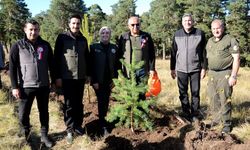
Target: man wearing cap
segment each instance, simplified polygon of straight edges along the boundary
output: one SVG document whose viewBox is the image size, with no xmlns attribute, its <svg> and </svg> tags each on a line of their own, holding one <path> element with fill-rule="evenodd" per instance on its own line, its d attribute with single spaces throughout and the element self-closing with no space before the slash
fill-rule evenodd
<svg viewBox="0 0 250 150">
<path fill-rule="evenodd" d="M 239 68 L 240 62 L 239 45 L 236 39 L 229 35 L 224 33 L 224 24 L 222 20 L 216 19 L 211 23 L 211 28 L 213 36 L 208 41 L 206 46 L 208 63 L 209 72 L 208 73 L 209 80 L 208 81 L 208 95 L 211 102 L 211 107 L 213 118 L 213 123 L 218 123 L 221 119 L 223 123 L 222 133 L 228 133 L 232 130 L 231 114 L 232 110 L 231 101 L 232 91 L 237 82 L 237 75 Z"/>
</svg>

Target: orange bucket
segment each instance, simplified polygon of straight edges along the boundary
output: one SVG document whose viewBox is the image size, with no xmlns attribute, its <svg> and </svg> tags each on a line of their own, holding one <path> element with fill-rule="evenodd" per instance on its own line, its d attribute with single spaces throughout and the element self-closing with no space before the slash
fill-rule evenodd
<svg viewBox="0 0 250 150">
<path fill-rule="evenodd" d="M 161 82 L 156 71 L 155 71 L 152 77 L 151 75 L 148 80 L 148 84 L 149 88 L 147 92 L 145 94 L 146 97 L 155 96 L 157 96 L 161 91 Z"/>
</svg>

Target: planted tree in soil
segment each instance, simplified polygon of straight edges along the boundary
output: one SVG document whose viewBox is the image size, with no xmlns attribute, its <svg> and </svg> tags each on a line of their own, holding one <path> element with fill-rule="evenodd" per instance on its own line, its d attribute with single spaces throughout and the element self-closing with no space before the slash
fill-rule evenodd
<svg viewBox="0 0 250 150">
<path fill-rule="evenodd" d="M 128 71 L 129 69 L 129 78 L 125 77 L 121 71 L 121 70 L 118 71 L 119 75 L 118 74 L 118 79 L 113 79 L 115 86 L 112 95 L 117 101 L 113 106 L 111 106 L 110 110 L 106 118 L 108 122 L 116 122 L 116 126 L 124 126 L 128 128 L 129 127 L 134 134 L 134 132 L 135 128 L 140 129 L 148 130 L 152 130 L 153 126 L 153 124 L 152 120 L 149 115 L 149 105 L 153 105 L 154 101 L 152 97 L 146 100 L 142 99 L 141 95 L 145 93 L 148 87 L 146 82 L 147 78 L 145 76 L 140 78 L 140 82 L 137 82 L 136 78 L 138 78 L 137 74 L 138 72 L 137 71 L 141 69 L 144 63 L 143 61 L 137 62 L 135 62 L 134 56 L 134 52 L 132 55 L 132 63 L 130 64 L 127 63 L 123 60 L 121 60 L 121 63 L 125 66 Z"/>
</svg>

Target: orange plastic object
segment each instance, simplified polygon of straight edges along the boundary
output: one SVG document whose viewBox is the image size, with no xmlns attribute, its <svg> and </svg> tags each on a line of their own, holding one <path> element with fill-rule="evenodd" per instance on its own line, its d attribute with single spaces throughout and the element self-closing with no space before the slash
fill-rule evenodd
<svg viewBox="0 0 250 150">
<path fill-rule="evenodd" d="M 161 91 L 161 84 L 160 80 L 156 71 L 155 71 L 153 75 L 154 76 L 149 77 L 148 82 L 149 89 L 145 94 L 146 97 L 155 96 L 157 96 Z"/>
</svg>

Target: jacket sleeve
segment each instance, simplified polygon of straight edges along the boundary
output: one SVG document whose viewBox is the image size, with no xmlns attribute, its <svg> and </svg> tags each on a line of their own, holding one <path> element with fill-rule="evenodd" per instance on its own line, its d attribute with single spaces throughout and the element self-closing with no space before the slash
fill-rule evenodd
<svg viewBox="0 0 250 150">
<path fill-rule="evenodd" d="M 123 49 L 124 45 L 123 47 L 124 43 L 123 44 L 124 40 L 124 39 L 122 35 L 121 35 L 118 41 L 117 56 L 117 70 L 122 70 L 122 64 L 120 60 L 120 59 L 124 59 L 123 55 L 124 53 Z"/>
<path fill-rule="evenodd" d="M 121 53 L 120 53 L 118 48 L 115 44 L 115 50 L 116 48 L 117 52 L 115 59 L 115 78 L 119 77 L 118 76 L 118 70 L 121 70 L 122 69 L 122 65 L 120 61 L 120 60 L 122 57 Z"/>
<path fill-rule="evenodd" d="M 50 73 L 51 83 L 55 83 L 55 67 L 56 69 L 53 55 L 53 53 L 52 49 L 49 43 L 48 44 L 48 59 L 49 71 Z"/>
<path fill-rule="evenodd" d="M 149 46 L 149 70 L 154 71 L 155 69 L 155 50 L 153 41 L 151 36 L 149 34 L 148 36 L 149 40 L 148 38 Z"/>
<path fill-rule="evenodd" d="M 174 35 L 173 39 L 171 52 L 169 53 L 171 53 L 170 64 L 170 68 L 171 70 L 175 70 L 176 62 L 176 57 L 177 49 L 177 45 L 175 40 L 175 36 Z"/>
<path fill-rule="evenodd" d="M 117 66 L 118 70 L 121 70 L 123 74 L 126 74 L 126 70 L 124 65 L 122 64 L 120 60 L 123 59 L 124 59 L 124 43 L 125 39 L 124 41 L 124 35 L 121 35 L 119 38 L 118 42 L 118 46 L 117 59 L 118 62 Z"/>
<path fill-rule="evenodd" d="M 18 85 L 18 68 L 20 69 L 19 53 L 19 49 L 18 48 L 17 43 L 13 45 L 10 50 L 9 59 L 9 67 L 10 77 L 11 85 L 12 89 L 16 89 L 19 88 Z"/>
<path fill-rule="evenodd" d="M 60 65 L 62 55 L 63 41 L 61 37 L 61 34 L 59 34 L 57 38 L 55 43 L 54 54 L 54 60 L 55 60 L 54 62 L 56 67 L 55 68 L 55 79 L 57 79 L 61 78 Z"/>
<path fill-rule="evenodd" d="M 3 69 L 5 64 L 4 65 L 5 60 L 5 56 L 3 48 L 3 47 L 0 43 L 0 70 Z"/>
<path fill-rule="evenodd" d="M 206 42 L 207 44 L 206 38 L 204 32 L 201 33 L 202 39 L 201 44 L 203 52 L 202 50 L 201 66 L 203 70 L 204 69 L 207 70 L 208 66 L 207 58 L 206 54 L 207 56 L 206 49 Z"/>
<path fill-rule="evenodd" d="M 118 43 L 118 56 L 119 58 L 123 58 L 124 48 L 124 38 L 122 34 L 119 38 Z"/>
<path fill-rule="evenodd" d="M 86 64 L 87 68 L 87 72 L 86 75 L 89 76 L 91 75 L 91 67 L 90 54 L 89 46 L 88 45 L 87 40 L 85 40 L 86 49 L 85 52 L 85 57 L 87 65 Z"/>
<path fill-rule="evenodd" d="M 89 62 L 90 66 L 89 64 L 90 71 L 91 83 L 92 84 L 96 83 L 96 80 L 94 74 L 94 68 L 95 70 L 94 65 L 95 60 L 94 57 L 94 46 L 92 45 L 90 45 L 90 64 Z"/>
</svg>

